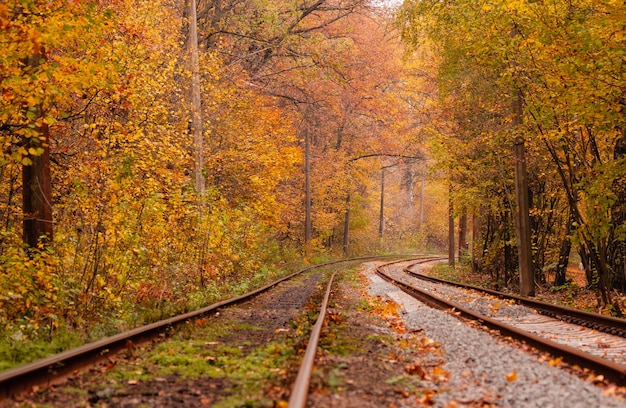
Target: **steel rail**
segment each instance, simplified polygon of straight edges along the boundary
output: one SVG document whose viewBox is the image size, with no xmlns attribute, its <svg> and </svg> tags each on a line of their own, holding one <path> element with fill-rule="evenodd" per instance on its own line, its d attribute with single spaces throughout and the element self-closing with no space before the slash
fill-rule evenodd
<svg viewBox="0 0 626 408">
<path fill-rule="evenodd" d="M 238 304 L 271 289 L 281 283 L 311 270 L 342 263 L 402 257 L 412 259 L 421 255 L 388 255 L 384 256 L 369 256 L 336 260 L 308 267 L 288 275 L 260 288 L 239 296 L 212 304 L 205 307 L 146 325 L 93 342 L 30 363 L 0 372 L 0 401 L 14 397 L 37 386 L 44 387 L 61 382 L 68 377 L 109 357 L 122 350 L 154 339 L 176 326 L 190 320 L 215 313 L 221 308 Z"/>
<path fill-rule="evenodd" d="M 615 317 L 603 315 L 563 306 L 556 305 L 541 301 L 488 289 L 466 284 L 444 280 L 439 278 L 432 277 L 409 270 L 415 263 L 404 268 L 403 271 L 416 278 L 436 283 L 439 283 L 490 294 L 497 297 L 505 299 L 514 300 L 519 304 L 537 309 L 543 314 L 568 322 L 588 327 L 593 329 L 622 337 L 626 337 L 626 320 Z"/>
<path fill-rule="evenodd" d="M 337 272 L 335 271 L 331 277 L 327 286 L 326 293 L 321 305 L 319 314 L 313 327 L 305 353 L 295 381 L 294 380 L 288 404 L 288 408 L 303 408 L 306 406 L 311 376 L 312 371 L 317 348 L 321 334 L 332 286 L 333 280 Z"/>
<path fill-rule="evenodd" d="M 308 345 L 296 378 L 292 386 L 288 406 L 290 408 L 303 408 L 306 406 L 311 376 L 314 362 L 323 324 L 325 317 L 333 280 L 337 272 L 334 272 L 328 283 L 324 299 L 320 307 L 320 311 L 311 333 Z M 421 259 L 416 263 L 421 263 L 441 259 L 440 257 L 429 257 Z M 388 263 L 384 265 L 390 265 L 398 263 L 407 262 L 406 258 L 398 261 Z"/>
<path fill-rule="evenodd" d="M 568 363 L 588 368 L 602 374 L 608 379 L 621 386 L 626 385 L 626 367 L 565 345 L 560 344 L 524 331 L 468 309 L 455 302 L 445 300 L 406 283 L 393 278 L 382 271 L 383 264 L 377 268 L 376 272 L 380 277 L 398 287 L 407 294 L 431 306 L 444 310 L 452 310 L 456 314 L 472 320 L 478 321 L 489 328 L 496 330 L 503 334 L 527 343 L 538 349 L 546 351 L 555 356 L 561 357 Z"/>
</svg>

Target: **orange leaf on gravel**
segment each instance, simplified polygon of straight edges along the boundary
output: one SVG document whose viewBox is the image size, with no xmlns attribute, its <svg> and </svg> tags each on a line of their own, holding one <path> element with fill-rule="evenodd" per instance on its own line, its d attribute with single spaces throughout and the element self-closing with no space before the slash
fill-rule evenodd
<svg viewBox="0 0 626 408">
<path fill-rule="evenodd" d="M 517 372 L 515 369 L 514 371 L 510 373 L 505 376 L 508 382 L 512 382 L 517 380 Z"/>
<path fill-rule="evenodd" d="M 561 357 L 560 357 L 553 359 L 548 362 L 549 366 L 553 366 L 551 367 L 557 366 L 561 363 L 563 358 Z"/>
</svg>

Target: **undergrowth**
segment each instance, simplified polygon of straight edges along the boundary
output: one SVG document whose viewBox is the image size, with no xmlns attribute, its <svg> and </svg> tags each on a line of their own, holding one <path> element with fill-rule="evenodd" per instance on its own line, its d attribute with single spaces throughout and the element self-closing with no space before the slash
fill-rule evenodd
<svg viewBox="0 0 626 408">
<path fill-rule="evenodd" d="M 46 311 L 50 308 L 45 304 L 36 306 L 34 301 L 27 304 L 33 310 L 26 312 L 21 320 L 10 322 L 4 321 L 4 329 L 0 335 L 0 371 L 31 362 L 126 330 L 173 316 L 177 314 L 197 309 L 219 301 L 240 295 L 260 287 L 292 272 L 292 271 L 262 265 L 254 274 L 234 277 L 229 282 L 210 282 L 170 302 L 160 301 L 155 297 L 149 301 L 138 304 L 131 299 L 121 299 L 116 310 L 104 310 L 92 321 L 67 321 L 55 314 L 49 313 L 52 317 L 33 316 L 39 309 Z"/>
</svg>

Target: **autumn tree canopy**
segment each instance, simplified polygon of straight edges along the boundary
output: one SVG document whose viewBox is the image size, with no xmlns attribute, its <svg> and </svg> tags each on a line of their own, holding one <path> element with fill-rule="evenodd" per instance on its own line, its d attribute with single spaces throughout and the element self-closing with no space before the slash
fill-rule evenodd
<svg viewBox="0 0 626 408">
<path fill-rule="evenodd" d="M 516 138 L 526 141 L 534 267 L 540 284 L 554 276 L 554 285 L 563 285 L 570 252 L 577 252 L 603 304 L 612 304 L 612 289 L 626 289 L 625 164 L 626 142 L 623 1 L 455 1 L 407 0 L 395 11 L 390 5 L 362 0 L 199 0 L 195 2 L 108 0 L 86 1 L 7 0 L 0 5 L 0 137 L 3 147 L 0 165 L 0 320 L 6 329 L 0 341 L 55 338 L 64 330 L 90 339 L 178 311 L 196 307 L 275 275 L 286 262 L 308 261 L 315 255 L 337 256 L 416 248 L 446 248 L 448 195 L 459 220 L 472 220 L 472 266 L 504 283 L 514 282 L 517 271 L 514 217 L 516 210 L 511 146 Z M 512 99 L 522 102 L 523 123 L 513 127 Z"/>
<path fill-rule="evenodd" d="M 6 339 L 54 339 L 64 330 L 89 339 L 168 314 L 206 304 L 234 287 L 272 276 L 282 263 L 321 252 L 342 254 L 342 240 L 350 243 L 351 253 L 367 253 L 379 247 L 378 228 L 381 168 L 392 165 L 397 171 L 387 173 L 386 235 L 391 242 L 406 233 L 416 238 L 417 223 L 402 224 L 401 218 L 420 177 L 423 190 L 426 175 L 417 106 L 408 84 L 419 82 L 404 66 L 402 46 L 388 10 L 361 0 L 277 1 L 196 1 L 196 40 L 190 23 L 192 3 L 173 1 L 24 1 L 10 0 L 0 5 L 0 138 L 4 147 L 0 161 L 0 269 L 0 317 Z"/>
<path fill-rule="evenodd" d="M 626 273 L 624 262 L 624 191 L 622 187 L 625 172 L 623 154 L 625 133 L 624 18 L 626 9 L 622 1 L 493 1 L 483 2 L 461 1 L 449 2 L 409 0 L 402 5 L 398 22 L 406 42 L 415 49 L 428 48 L 441 57 L 438 73 L 440 114 L 444 115 L 447 125 L 432 130 L 441 146 L 438 157 L 443 168 L 450 169 L 459 206 L 480 216 L 481 240 L 476 244 L 475 263 L 477 267 L 496 272 L 509 280 L 514 271 L 516 253 L 512 245 L 514 200 L 512 196 L 512 143 L 516 136 L 523 136 L 527 147 L 533 232 L 534 267 L 541 281 L 544 272 L 556 269 L 557 284 L 565 283 L 564 270 L 571 247 L 578 252 L 587 271 L 589 284 L 598 286 L 603 303 L 611 303 L 610 289 L 625 289 Z M 516 94 L 522 97 L 525 125 L 512 130 L 511 100 Z"/>
</svg>

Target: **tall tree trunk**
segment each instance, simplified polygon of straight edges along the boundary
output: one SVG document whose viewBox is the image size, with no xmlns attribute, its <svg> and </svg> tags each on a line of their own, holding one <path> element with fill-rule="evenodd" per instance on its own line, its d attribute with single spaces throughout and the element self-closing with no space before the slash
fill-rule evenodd
<svg viewBox="0 0 626 408">
<path fill-rule="evenodd" d="M 48 125 L 41 121 L 44 113 L 39 105 L 34 123 L 37 136 L 29 137 L 25 142 L 25 147 L 27 151 L 42 149 L 43 153 L 36 155 L 31 154 L 27 157 L 33 162 L 22 167 L 22 180 L 23 238 L 24 242 L 31 248 L 36 248 L 41 240 L 43 244 L 52 243 L 53 237 L 52 196 L 50 165 L 50 138 Z M 44 51 L 28 58 L 27 64 L 32 67 L 38 66 L 41 59 L 45 58 Z"/>
<path fill-rule="evenodd" d="M 308 246 L 310 243 L 312 237 L 311 204 L 311 194 L 310 171 L 311 173 L 310 164 L 310 136 L 308 130 L 305 133 L 305 202 L 305 251 L 308 251 Z"/>
<path fill-rule="evenodd" d="M 480 267 L 482 260 L 482 253 L 479 252 L 479 246 L 478 246 L 480 230 L 481 226 L 479 224 L 482 219 L 479 220 L 479 218 L 476 214 L 472 214 L 472 229 L 471 252 L 471 257 L 472 273 L 478 273 L 482 271 Z"/>
<path fill-rule="evenodd" d="M 351 200 L 349 192 L 346 199 L 346 209 L 344 223 L 343 246 L 343 252 L 345 257 L 349 257 L 349 235 L 350 213 L 350 206 Z"/>
<path fill-rule="evenodd" d="M 609 253 L 609 262 L 613 272 L 611 279 L 611 288 L 626 292 L 626 241 L 615 238 L 615 233 L 620 227 L 626 223 L 626 175 L 622 174 L 613 181 L 612 188 L 618 198 L 611 209 L 612 219 L 612 229 L 609 241 L 611 246 Z M 615 143 L 614 150 L 614 160 L 622 160 L 626 155 L 626 128 L 624 128 Z M 626 110 L 626 103 L 621 103 L 622 107 Z"/>
<path fill-rule="evenodd" d="M 383 168 L 381 172 L 381 187 L 380 202 L 379 225 L 379 239 L 382 241 L 384 233 L 384 200 L 385 178 L 385 168 Z"/>
<path fill-rule="evenodd" d="M 558 261 L 555 271 L 555 277 L 553 285 L 556 286 L 560 286 L 565 285 L 566 281 L 566 272 L 569 261 L 572 243 L 571 242 L 571 236 L 573 221 L 571 213 L 568 216 L 566 227 L 565 236 L 561 244 Z"/>
<path fill-rule="evenodd" d="M 459 219 L 458 243 L 458 258 L 460 262 L 463 256 L 465 255 L 468 247 L 467 244 L 467 215 L 464 210 Z"/>
<path fill-rule="evenodd" d="M 197 27 L 197 13 L 196 0 L 188 0 L 188 11 L 189 25 L 188 48 L 191 79 L 190 93 L 191 111 L 191 132 L 193 140 L 192 144 L 194 184 L 197 191 L 202 195 L 205 191 L 205 180 L 203 172 L 204 164 L 203 149 L 204 151 L 203 132 L 203 127 L 201 101 L 201 91 Z"/>
<path fill-rule="evenodd" d="M 424 197 L 425 183 L 425 177 L 423 169 L 422 171 L 421 177 L 420 196 L 419 218 L 419 228 L 421 229 L 423 225 L 424 221 L 424 203 L 425 195 Z"/>
<path fill-rule="evenodd" d="M 32 160 L 32 165 L 24 165 L 22 169 L 23 195 L 23 240 L 31 248 L 37 247 L 39 240 L 43 239 L 45 243 L 51 243 L 53 238 L 52 197 L 50 166 L 50 154 L 48 126 L 44 124 L 38 129 L 40 133 L 39 140 L 31 138 L 27 141 L 26 148 L 43 148 L 43 154 L 36 156 L 28 156 Z"/>
<path fill-rule="evenodd" d="M 532 261 L 531 240 L 531 232 L 529 212 L 528 187 L 526 172 L 525 149 L 524 143 L 522 139 L 518 138 L 515 143 L 515 172 L 517 207 L 518 207 L 516 223 L 517 231 L 519 272 L 520 282 L 520 294 L 523 296 L 534 296 L 534 274 Z M 521 108 L 521 100 L 519 106 L 516 110 Z"/>
<path fill-rule="evenodd" d="M 515 165 L 515 175 L 516 197 L 518 211 L 515 224 L 517 229 L 519 276 L 520 282 L 520 294 L 523 296 L 534 296 L 534 274 L 532 261 L 531 238 L 531 229 L 529 213 L 528 186 L 527 178 L 524 140 L 521 136 L 517 136 L 514 143 Z M 514 132 L 523 122 L 523 108 L 522 93 L 520 89 L 513 87 L 512 114 L 512 120 L 511 127 Z M 512 37 L 519 35 L 517 27 L 514 23 L 510 35 Z M 518 67 L 514 58 L 511 61 L 513 68 Z"/>
<path fill-rule="evenodd" d="M 448 263 L 450 267 L 455 267 L 455 230 L 453 209 L 452 190 L 452 185 L 450 185 L 449 190 L 449 197 L 448 220 L 448 229 L 449 227 L 448 236 Z"/>
</svg>

